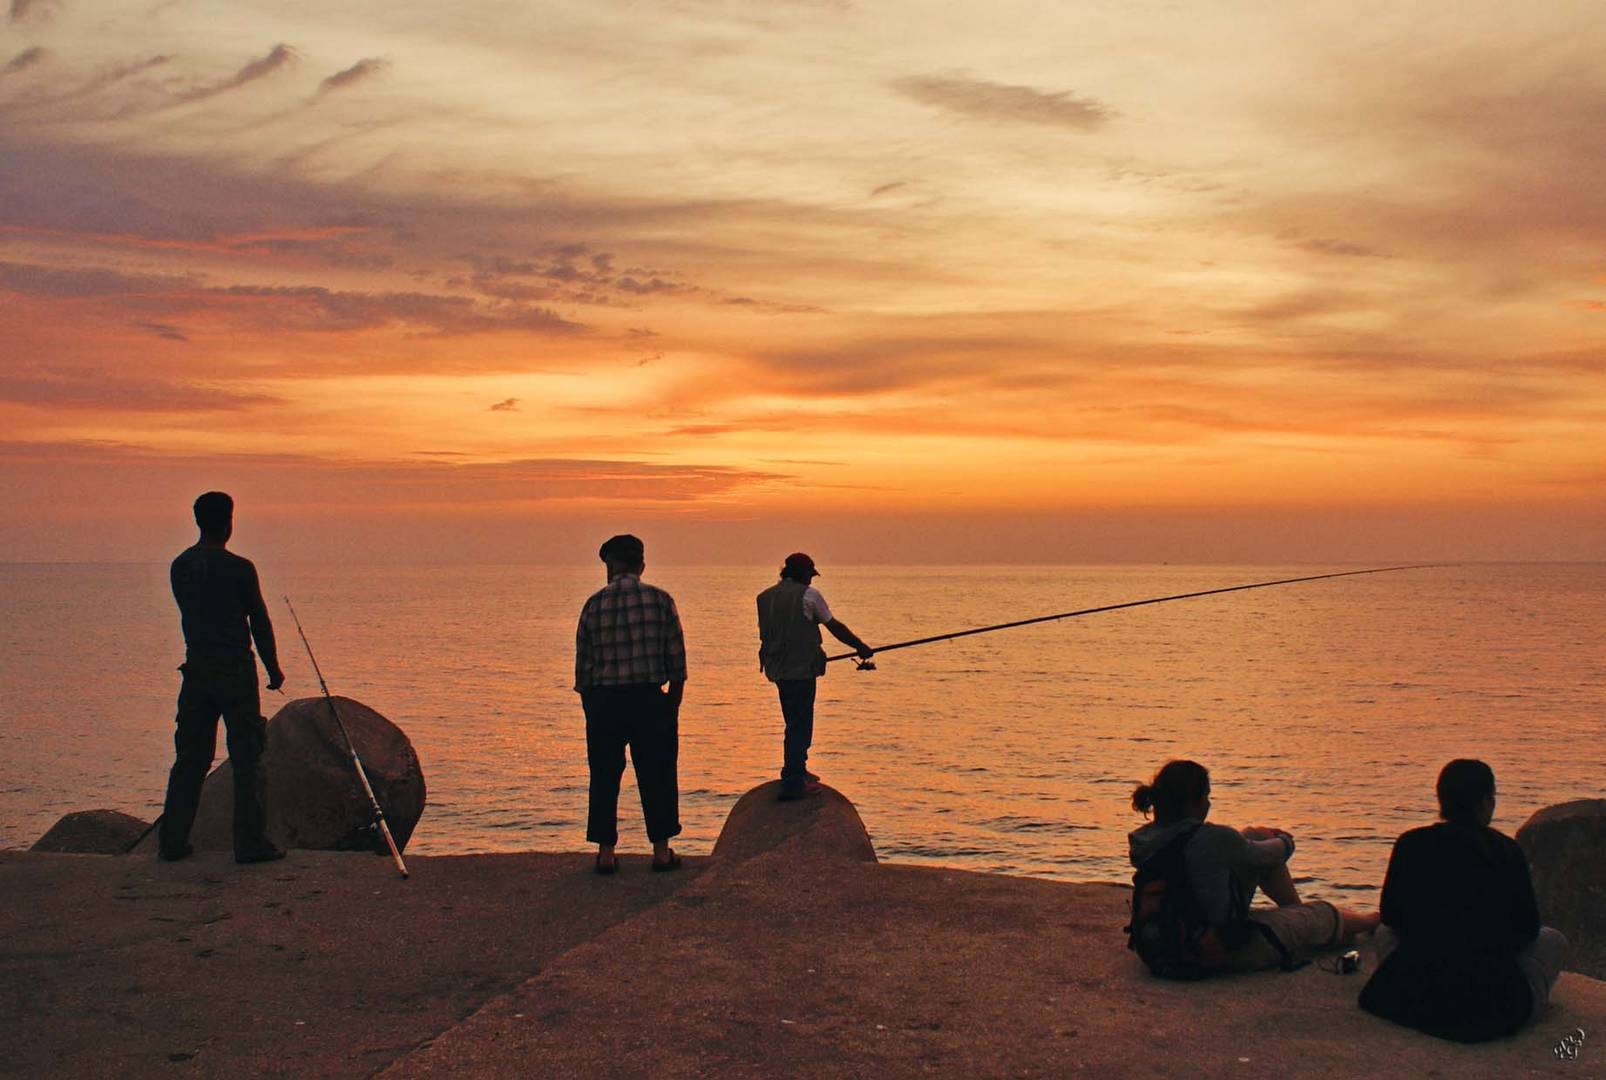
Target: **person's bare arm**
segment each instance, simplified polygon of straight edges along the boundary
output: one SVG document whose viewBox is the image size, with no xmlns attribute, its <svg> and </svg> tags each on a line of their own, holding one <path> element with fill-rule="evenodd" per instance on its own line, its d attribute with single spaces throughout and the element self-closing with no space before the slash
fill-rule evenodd
<svg viewBox="0 0 1606 1080">
<path fill-rule="evenodd" d="M 868 658 L 873 655 L 874 650 L 860 639 L 854 632 L 839 620 L 833 618 L 827 621 L 824 625 L 837 640 L 855 649 L 860 658 Z"/>
</svg>

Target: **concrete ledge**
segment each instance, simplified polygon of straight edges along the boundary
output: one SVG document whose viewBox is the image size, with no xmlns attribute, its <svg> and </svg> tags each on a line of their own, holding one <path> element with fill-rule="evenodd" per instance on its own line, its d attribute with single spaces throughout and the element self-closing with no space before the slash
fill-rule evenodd
<svg viewBox="0 0 1606 1080">
<path fill-rule="evenodd" d="M 1606 984 L 1568 972 L 1542 1020 L 1514 1038 L 1473 1047 L 1446 1043 L 1368 1016 L 1354 1004 L 1364 976 L 1338 977 L 1316 967 L 1178 985 L 1154 980 L 1124 948 L 1127 889 L 877 863 L 852 806 L 833 792 L 800 803 L 772 804 L 761 788 L 743 798 L 721 838 L 722 854 L 669 874 L 647 873 L 646 856 L 625 857 L 620 875 L 596 877 L 588 854 L 416 857 L 408 882 L 369 855 L 295 851 L 282 863 L 237 868 L 220 852 L 169 865 L 146 859 L 0 852 L 0 1007 L 9 1035 L 0 1076 L 553 1076 L 685 1078 L 806 1076 L 1335 1078 L 1388 1076 L 1503 1077 L 1606 1075 Z M 1551 1047 L 1577 1027 L 1590 1033 L 1579 1061 L 1557 1061 Z"/>
</svg>

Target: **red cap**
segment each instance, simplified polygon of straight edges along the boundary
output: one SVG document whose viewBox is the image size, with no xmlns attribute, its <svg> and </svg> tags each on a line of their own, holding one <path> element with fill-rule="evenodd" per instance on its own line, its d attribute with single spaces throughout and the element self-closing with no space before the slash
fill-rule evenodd
<svg viewBox="0 0 1606 1080">
<path fill-rule="evenodd" d="M 783 575 L 796 578 L 803 574 L 818 576 L 818 572 L 812 559 L 808 554 L 797 552 L 786 557 L 782 571 Z"/>
</svg>

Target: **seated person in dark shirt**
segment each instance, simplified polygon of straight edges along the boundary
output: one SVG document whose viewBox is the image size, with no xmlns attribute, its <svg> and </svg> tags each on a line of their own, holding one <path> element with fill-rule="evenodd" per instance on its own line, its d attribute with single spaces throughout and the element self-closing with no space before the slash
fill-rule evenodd
<svg viewBox="0 0 1606 1080">
<path fill-rule="evenodd" d="M 215 754 L 217 720 L 223 718 L 233 775 L 235 859 L 242 863 L 273 861 L 285 854 L 267 838 L 263 765 L 266 721 L 261 714 L 253 640 L 268 677 L 267 689 L 278 690 L 286 680 L 277 660 L 275 639 L 253 563 L 225 549 L 232 534 L 233 501 L 225 492 L 207 492 L 196 499 L 193 509 L 200 539 L 171 563 L 171 589 L 180 610 L 186 653 L 176 719 L 175 754 L 159 829 L 159 857 L 172 862 L 194 853 L 189 839 L 205 778 Z"/>
<path fill-rule="evenodd" d="M 1141 871 L 1151 859 L 1163 858 L 1173 844 L 1182 845 L 1186 881 L 1197 903 L 1196 912 L 1208 932 L 1198 935 L 1190 961 L 1204 971 L 1251 971 L 1290 967 L 1309 960 L 1315 953 L 1349 943 L 1377 926 L 1377 915 L 1346 910 L 1324 900 L 1302 901 L 1287 866 L 1295 847 L 1293 836 L 1280 829 L 1258 826 L 1241 829 L 1206 821 L 1211 809 L 1209 773 L 1201 764 L 1175 759 L 1159 769 L 1150 783 L 1138 785 L 1131 798 L 1134 810 L 1154 814 L 1154 820 L 1128 834 L 1130 862 Z M 1270 908 L 1249 906 L 1257 890 L 1278 906 Z"/>
<path fill-rule="evenodd" d="M 1360 995 L 1360 1005 L 1372 1013 L 1443 1038 L 1472 1043 L 1511 1034 L 1539 1015 L 1561 970 L 1568 944 L 1562 934 L 1541 924 L 1526 858 L 1516 842 L 1490 827 L 1495 805 L 1495 781 L 1491 768 L 1482 761 L 1458 758 L 1445 765 L 1436 783 L 1442 822 L 1403 833 L 1395 843 L 1382 892 L 1381 912 L 1384 924 L 1374 936 L 1381 964 Z"/>
</svg>

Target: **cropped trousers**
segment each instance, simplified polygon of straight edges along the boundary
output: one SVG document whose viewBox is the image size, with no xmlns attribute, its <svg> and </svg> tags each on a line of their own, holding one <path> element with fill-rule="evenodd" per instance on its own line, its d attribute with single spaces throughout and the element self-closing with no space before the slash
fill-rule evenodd
<svg viewBox="0 0 1606 1080">
<path fill-rule="evenodd" d="M 587 755 L 590 775 L 587 841 L 603 845 L 617 844 L 617 803 L 628 747 L 636 778 L 648 839 L 657 845 L 682 832 L 678 812 L 678 711 L 656 683 L 584 688 L 581 694 L 586 723 Z"/>
</svg>

